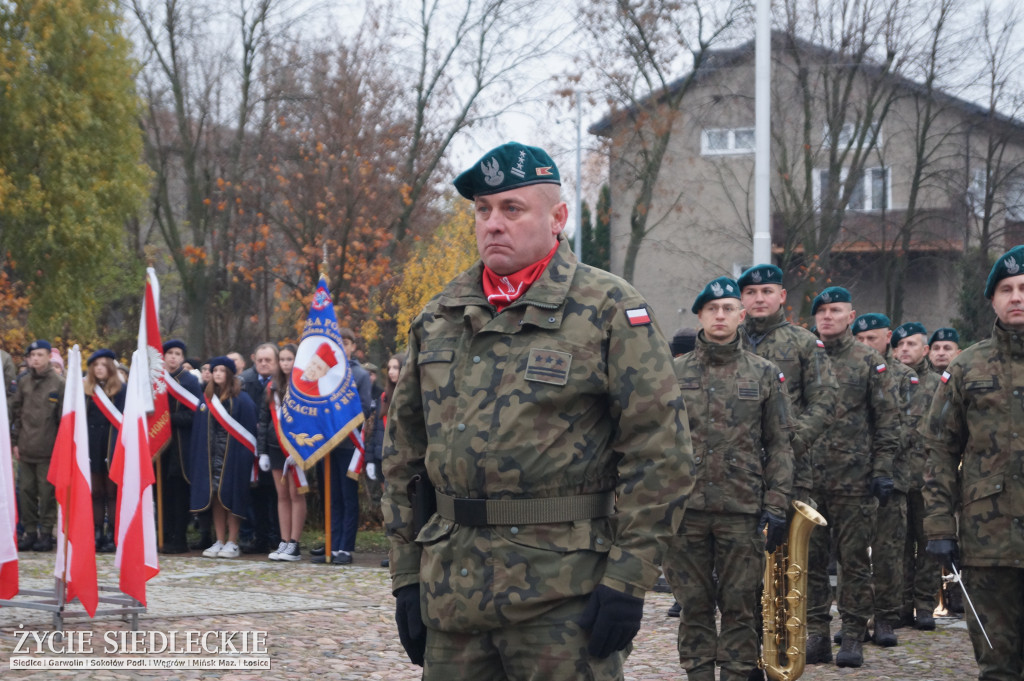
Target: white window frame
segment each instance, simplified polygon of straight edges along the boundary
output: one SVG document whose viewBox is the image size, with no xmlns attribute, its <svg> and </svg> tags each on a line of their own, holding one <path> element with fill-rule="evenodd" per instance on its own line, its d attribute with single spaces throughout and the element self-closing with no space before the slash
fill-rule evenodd
<svg viewBox="0 0 1024 681">
<path fill-rule="evenodd" d="M 865 213 L 880 212 L 884 210 L 890 210 L 892 206 L 892 197 L 891 184 L 892 180 L 891 167 L 883 166 L 864 168 L 861 180 L 862 192 L 865 207 L 855 207 L 847 203 L 847 210 L 852 212 Z M 880 171 L 884 172 L 885 190 L 885 206 L 877 205 L 873 194 L 873 182 L 868 180 L 875 171 Z M 821 174 L 829 170 L 826 168 L 815 168 L 812 174 L 812 188 L 815 211 L 820 211 L 821 201 Z M 849 174 L 848 168 L 843 168 L 840 174 L 839 183 L 845 183 Z"/>
<path fill-rule="evenodd" d="M 1019 222 L 1024 222 L 1024 179 L 1015 179 L 1007 183 L 1005 203 L 1006 213 L 1006 219 L 1010 221 Z"/>
<path fill-rule="evenodd" d="M 847 122 L 842 125 L 837 141 L 840 149 L 853 148 L 851 143 L 854 131 L 854 123 Z M 875 121 L 872 125 L 877 131 L 877 136 L 874 142 L 874 148 L 881 148 L 883 140 L 879 122 Z M 827 123 L 823 127 L 823 135 L 822 139 L 824 148 L 829 148 L 831 140 L 830 129 Z M 871 134 L 869 133 L 866 141 L 870 141 Z"/>
<path fill-rule="evenodd" d="M 971 171 L 968 185 L 966 193 L 966 198 L 974 215 L 979 218 L 983 218 L 985 209 L 985 199 L 987 192 L 987 181 L 985 168 L 976 168 Z"/>
<path fill-rule="evenodd" d="M 728 155 L 751 154 L 755 153 L 755 143 L 753 138 L 755 129 L 752 127 L 741 127 L 737 128 L 714 128 L 701 130 L 701 154 L 709 156 L 722 155 Z M 714 133 L 725 133 L 727 136 L 727 147 L 724 149 L 712 149 L 709 140 L 709 136 Z M 751 137 L 751 145 L 749 148 L 737 146 L 737 133 L 748 133 Z"/>
</svg>

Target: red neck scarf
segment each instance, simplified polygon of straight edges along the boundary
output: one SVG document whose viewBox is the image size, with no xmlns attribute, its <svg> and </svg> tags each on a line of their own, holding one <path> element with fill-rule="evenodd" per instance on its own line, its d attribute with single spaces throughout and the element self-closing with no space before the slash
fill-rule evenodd
<svg viewBox="0 0 1024 681">
<path fill-rule="evenodd" d="M 558 248 L 557 242 L 551 251 L 542 259 L 514 273 L 502 276 L 495 273 L 488 267 L 484 265 L 482 280 L 483 289 L 488 301 L 500 312 L 510 304 L 522 296 L 544 271 Z"/>
</svg>

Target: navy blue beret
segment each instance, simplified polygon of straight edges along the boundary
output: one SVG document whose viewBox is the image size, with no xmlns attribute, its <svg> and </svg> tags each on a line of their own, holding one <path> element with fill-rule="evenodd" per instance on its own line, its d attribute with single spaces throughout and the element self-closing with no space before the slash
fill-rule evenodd
<svg viewBox="0 0 1024 681">
<path fill-rule="evenodd" d="M 108 358 L 112 360 L 116 360 L 116 355 L 111 349 L 103 348 L 92 353 L 87 360 L 87 366 L 91 364 L 98 359 L 103 358 Z"/>
<path fill-rule="evenodd" d="M 46 340 L 39 339 L 32 342 L 28 347 L 26 351 L 26 355 L 34 350 L 40 350 L 40 349 L 48 351 L 48 352 L 52 350 L 51 344 Z"/>
<path fill-rule="evenodd" d="M 211 373 L 217 366 L 224 366 L 233 376 L 237 371 L 235 361 L 225 356 L 219 356 L 211 359 L 209 362 Z"/>
<path fill-rule="evenodd" d="M 170 348 L 177 348 L 181 350 L 183 354 L 187 354 L 186 344 L 180 339 L 171 339 L 163 343 L 162 350 L 165 354 Z"/>
</svg>

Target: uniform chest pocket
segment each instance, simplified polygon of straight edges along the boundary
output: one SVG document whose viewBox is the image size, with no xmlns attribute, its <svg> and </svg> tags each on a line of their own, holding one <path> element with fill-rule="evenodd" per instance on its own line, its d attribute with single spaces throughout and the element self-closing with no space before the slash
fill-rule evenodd
<svg viewBox="0 0 1024 681">
<path fill-rule="evenodd" d="M 433 350 L 421 351 L 418 357 L 418 361 L 420 365 L 435 363 L 451 363 L 454 359 L 454 350 L 442 350 Z"/>
<path fill-rule="evenodd" d="M 678 379 L 679 387 L 682 390 L 701 390 L 700 379 L 696 377 L 684 377 Z"/>
<path fill-rule="evenodd" d="M 964 390 L 970 393 L 984 393 L 994 391 L 999 389 L 999 382 L 996 376 L 981 378 L 965 381 Z"/>
</svg>

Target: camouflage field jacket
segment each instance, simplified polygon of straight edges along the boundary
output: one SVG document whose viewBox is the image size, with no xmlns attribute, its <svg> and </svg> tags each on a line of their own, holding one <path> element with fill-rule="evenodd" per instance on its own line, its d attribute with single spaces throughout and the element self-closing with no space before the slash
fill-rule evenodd
<svg viewBox="0 0 1024 681">
<path fill-rule="evenodd" d="M 690 435 L 666 340 L 648 315 L 645 302 L 629 284 L 605 272 L 578 263 L 562 238 L 546 271 L 523 296 L 496 315 L 483 295 L 480 262 L 451 282 L 411 324 L 408 358 L 389 411 L 382 463 L 388 487 L 383 506 L 391 547 L 393 589 L 419 582 L 425 620 L 430 627 L 448 631 L 481 631 L 531 619 L 571 598 L 588 594 L 598 583 L 641 598 L 658 579 L 662 545 L 677 529 L 694 476 Z M 613 516 L 572 522 L 508 526 L 462 526 L 435 514 L 415 538 L 407 486 L 413 476 L 425 473 L 439 492 L 461 498 L 520 499 L 578 495 L 614 490 L 616 502 Z"/>
<path fill-rule="evenodd" d="M 924 476 L 927 459 L 927 449 L 925 445 L 926 417 L 940 384 L 939 374 L 934 371 L 926 357 L 917 364 L 911 367 L 917 375 L 918 379 L 912 398 L 913 403 L 910 410 L 911 446 L 907 464 L 909 489 L 922 489 L 924 482 Z"/>
<path fill-rule="evenodd" d="M 897 403 L 884 357 L 866 345 L 856 341 L 848 329 L 842 337 L 824 342 L 839 386 L 834 424 L 816 443 L 813 459 L 816 489 L 838 496 L 870 496 L 870 479 L 881 476 L 892 477 L 894 462 L 900 446 L 900 426 Z"/>
<path fill-rule="evenodd" d="M 959 537 L 962 560 L 965 565 L 1024 567 L 1024 454 L 1024 334 L 1007 331 L 997 321 L 991 337 L 966 349 L 950 363 L 943 375 L 927 418 L 926 440 L 929 451 L 923 494 L 925 505 L 924 529 L 929 539 L 957 537 L 954 514 L 959 514 Z"/>
<path fill-rule="evenodd" d="M 698 478 L 686 508 L 703 511 L 759 514 L 765 509 L 778 516 L 785 517 L 792 492 L 793 455 L 790 443 L 791 423 L 788 398 L 783 387 L 785 376 L 774 364 L 742 349 L 738 338 L 725 345 L 711 344 L 700 330 L 694 351 L 673 359 L 689 422 Z"/>
<path fill-rule="evenodd" d="M 792 444 L 795 459 L 794 470 L 794 486 L 810 489 L 813 483 L 810 450 L 814 442 L 834 421 L 837 383 L 822 341 L 809 331 L 788 322 L 781 307 L 776 313 L 763 319 L 748 317 L 742 326 L 740 333 L 745 348 L 779 367 L 786 377 L 785 387 L 792 400 L 791 414 L 794 425 Z"/>
<path fill-rule="evenodd" d="M 900 446 L 893 464 L 893 472 L 894 486 L 897 491 L 907 492 L 910 486 L 913 472 L 913 454 L 915 435 L 914 426 L 920 419 L 920 413 L 915 413 L 920 403 L 914 399 L 918 392 L 919 382 L 918 376 L 912 368 L 896 359 L 890 346 L 885 355 L 887 371 L 891 372 L 890 382 L 898 407 L 898 418 L 900 433 Z"/>
</svg>

